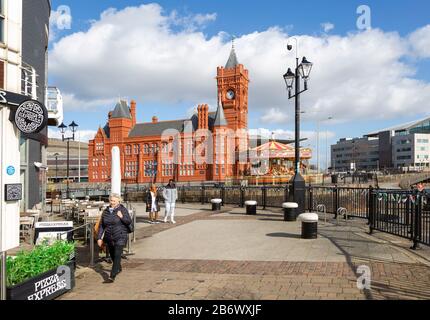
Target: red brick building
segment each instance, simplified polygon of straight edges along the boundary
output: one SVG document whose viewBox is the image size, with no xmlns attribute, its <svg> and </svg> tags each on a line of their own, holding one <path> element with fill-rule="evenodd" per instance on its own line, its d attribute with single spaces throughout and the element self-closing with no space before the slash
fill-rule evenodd
<svg viewBox="0 0 430 320">
<path fill-rule="evenodd" d="M 121 162 L 122 178 L 124 182 L 133 183 L 166 182 L 172 178 L 180 182 L 203 181 L 225 181 L 226 178 L 241 175 L 248 166 L 247 161 L 239 163 L 238 155 L 248 148 L 248 85 L 249 81 L 248 72 L 243 65 L 239 63 L 233 46 L 226 67 L 217 67 L 218 107 L 216 112 L 209 112 L 207 104 L 199 105 L 195 114 L 189 119 L 185 119 L 169 121 L 159 121 L 155 115 L 150 123 L 137 123 L 136 116 L 136 102 L 132 100 L 129 107 L 125 101 L 118 102 L 113 111 L 109 112 L 108 121 L 104 128 L 100 127 L 94 139 L 89 141 L 88 157 L 89 177 L 89 182 L 110 182 L 111 150 L 113 146 L 119 146 L 121 154 Z"/>
</svg>

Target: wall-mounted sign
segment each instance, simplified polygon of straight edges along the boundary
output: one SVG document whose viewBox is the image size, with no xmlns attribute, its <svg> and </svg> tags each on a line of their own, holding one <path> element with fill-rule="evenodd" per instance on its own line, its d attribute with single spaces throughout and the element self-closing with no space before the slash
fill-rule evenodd
<svg viewBox="0 0 430 320">
<path fill-rule="evenodd" d="M 5 187 L 5 201 L 15 201 L 22 200 L 22 184 L 6 184 Z"/>
<path fill-rule="evenodd" d="M 15 168 L 12 166 L 8 166 L 6 170 L 7 174 L 10 176 L 14 175 L 15 173 Z"/>
<path fill-rule="evenodd" d="M 39 132 L 46 127 L 48 120 L 48 114 L 46 108 L 39 102 L 35 100 L 29 100 L 24 102 L 20 105 L 16 111 L 14 119 L 15 124 L 20 131 L 27 134 L 35 133 Z"/>
<path fill-rule="evenodd" d="M 47 143 L 47 138 L 46 134 L 38 133 L 45 128 L 48 122 L 48 112 L 45 106 L 40 102 L 30 99 L 30 97 L 12 92 L 0 90 L 0 107 L 7 105 L 11 110 L 9 120 L 15 124 L 17 128 L 21 131 L 26 138 L 38 141 L 46 145 Z"/>
</svg>

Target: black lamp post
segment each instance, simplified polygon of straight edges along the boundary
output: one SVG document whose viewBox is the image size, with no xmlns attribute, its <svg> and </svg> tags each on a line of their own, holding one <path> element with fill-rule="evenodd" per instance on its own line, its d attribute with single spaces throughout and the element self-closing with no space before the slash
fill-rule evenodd
<svg viewBox="0 0 430 320">
<path fill-rule="evenodd" d="M 304 57 L 299 65 L 299 59 L 296 55 L 296 66 L 294 73 L 289 67 L 288 70 L 283 76 L 287 87 L 289 99 L 295 98 L 295 159 L 294 163 L 295 169 L 295 174 L 290 183 L 290 200 L 296 202 L 298 205 L 298 209 L 297 214 L 302 214 L 305 210 L 305 181 L 301 175 L 300 170 L 300 98 L 300 94 L 309 89 L 307 83 L 313 64 Z M 300 91 L 300 85 L 301 83 L 300 78 L 304 79 L 304 89 Z M 295 92 L 293 96 L 291 92 L 295 83 Z M 288 45 L 288 50 L 292 49 L 292 45 Z"/>
<path fill-rule="evenodd" d="M 64 135 L 66 131 L 67 127 L 63 122 L 58 128 L 60 129 L 60 130 L 62 134 L 62 142 L 67 141 L 67 184 L 66 195 L 68 199 L 69 197 L 69 142 L 70 140 L 74 141 L 75 135 L 78 125 L 73 121 L 72 122 L 69 126 L 72 132 L 72 137 L 67 137 L 67 139 Z"/>
<path fill-rule="evenodd" d="M 56 162 L 56 169 L 55 178 L 54 182 L 57 182 L 58 178 L 58 156 L 60 155 L 59 153 L 55 153 L 54 155 Z"/>
</svg>

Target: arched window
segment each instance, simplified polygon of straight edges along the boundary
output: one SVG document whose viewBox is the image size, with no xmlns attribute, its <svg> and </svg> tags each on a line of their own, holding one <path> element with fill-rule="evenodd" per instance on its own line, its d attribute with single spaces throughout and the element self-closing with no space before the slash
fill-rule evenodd
<svg viewBox="0 0 430 320">
<path fill-rule="evenodd" d="M 148 154 L 149 152 L 149 148 L 148 144 L 145 144 L 144 147 L 144 154 Z"/>
</svg>

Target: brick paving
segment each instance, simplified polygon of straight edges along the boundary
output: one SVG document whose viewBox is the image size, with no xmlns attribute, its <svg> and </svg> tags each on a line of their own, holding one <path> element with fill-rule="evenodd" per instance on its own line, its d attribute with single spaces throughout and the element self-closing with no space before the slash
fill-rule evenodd
<svg viewBox="0 0 430 320">
<path fill-rule="evenodd" d="M 107 279 L 111 266 L 103 261 L 94 269 L 87 268 L 79 270 L 75 289 L 59 298 L 63 300 L 77 299 L 82 300 L 102 299 L 127 300 L 143 299 L 148 300 L 201 300 L 205 299 L 262 300 L 324 300 L 333 299 L 337 300 L 424 299 L 430 299 L 430 265 L 422 263 L 411 254 L 408 262 L 404 262 L 406 255 L 401 262 L 350 255 L 345 248 L 344 253 L 349 256 L 343 261 L 266 261 L 199 259 L 141 259 L 131 256 L 123 262 L 123 271 L 113 284 L 102 283 Z M 200 221 L 241 220 L 255 221 L 267 219 L 282 220 L 277 212 L 254 216 L 246 216 L 238 214 L 228 215 L 232 208 L 224 207 L 222 213 L 215 214 L 208 210 L 176 218 L 177 224 L 159 224 L 137 229 L 136 238 L 138 244 L 154 236 L 164 237 L 175 228 Z M 360 264 L 368 266 L 371 271 L 371 290 L 361 290 L 357 288 L 357 268 Z M 338 247 L 347 248 L 358 229 L 341 232 L 339 228 L 327 226 L 321 233 L 336 232 L 344 236 L 336 239 Z M 372 243 L 372 237 L 368 236 L 366 242 L 383 246 L 375 239 Z M 389 246 L 378 248 L 383 251 Z"/>
</svg>

